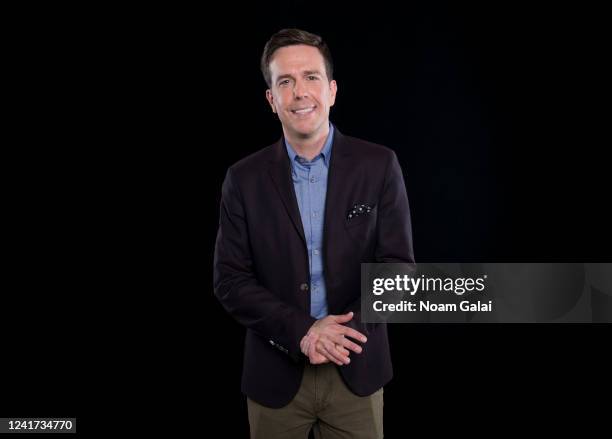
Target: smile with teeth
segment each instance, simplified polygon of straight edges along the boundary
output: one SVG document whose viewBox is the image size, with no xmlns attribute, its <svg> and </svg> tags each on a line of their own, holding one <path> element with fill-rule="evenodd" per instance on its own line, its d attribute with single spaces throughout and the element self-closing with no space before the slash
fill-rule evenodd
<svg viewBox="0 0 612 439">
<path fill-rule="evenodd" d="M 313 107 L 302 108 L 304 109 L 291 110 L 292 113 L 297 114 L 307 114 L 312 112 L 313 111 L 314 111 L 315 106 L 311 106 Z"/>
</svg>

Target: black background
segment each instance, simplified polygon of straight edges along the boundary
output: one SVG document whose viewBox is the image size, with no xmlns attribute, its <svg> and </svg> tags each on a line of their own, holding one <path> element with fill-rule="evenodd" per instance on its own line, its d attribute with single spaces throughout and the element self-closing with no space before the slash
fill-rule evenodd
<svg viewBox="0 0 612 439">
<path fill-rule="evenodd" d="M 343 133 L 392 147 L 400 158 L 410 199 L 416 258 L 421 261 L 609 262 L 610 244 L 606 150 L 609 144 L 599 103 L 605 100 L 602 65 L 604 28 L 600 13 L 586 6 L 576 9 L 557 4 L 419 2 L 406 5 L 348 3 L 325 5 L 296 1 L 252 7 L 211 5 L 206 9 L 33 9 L 8 14 L 14 25 L 9 38 L 12 104 L 5 178 L 7 237 L 6 285 L 2 307 L 2 413 L 24 416 L 78 416 L 81 433 L 112 429 L 108 416 L 129 425 L 123 416 L 138 413 L 139 420 L 169 425 L 182 413 L 180 428 L 207 431 L 220 424 L 225 437 L 247 437 L 246 403 L 239 390 L 244 332 L 223 310 L 212 294 L 212 261 L 221 185 L 228 165 L 280 138 L 280 124 L 268 108 L 258 60 L 269 35 L 284 27 L 300 27 L 323 36 L 332 50 L 339 93 L 330 118 Z M 404 437 L 418 429 L 477 432 L 486 424 L 499 431 L 557 431 L 591 426 L 603 420 L 596 408 L 610 381 L 606 357 L 609 325 L 393 325 L 390 330 L 395 379 L 385 388 L 385 430 L 388 438 Z"/>
</svg>

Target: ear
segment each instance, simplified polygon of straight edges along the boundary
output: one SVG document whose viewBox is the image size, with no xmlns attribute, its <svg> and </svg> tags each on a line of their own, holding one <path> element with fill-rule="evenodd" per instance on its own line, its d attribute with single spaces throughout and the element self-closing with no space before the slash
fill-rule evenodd
<svg viewBox="0 0 612 439">
<path fill-rule="evenodd" d="M 276 113 L 276 109 L 274 103 L 274 98 L 272 93 L 270 89 L 267 89 L 266 92 L 266 98 L 270 105 L 273 113 Z"/>
<path fill-rule="evenodd" d="M 329 82 L 330 88 L 330 107 L 334 105 L 336 97 L 337 89 L 337 84 L 335 80 L 333 80 Z"/>
</svg>

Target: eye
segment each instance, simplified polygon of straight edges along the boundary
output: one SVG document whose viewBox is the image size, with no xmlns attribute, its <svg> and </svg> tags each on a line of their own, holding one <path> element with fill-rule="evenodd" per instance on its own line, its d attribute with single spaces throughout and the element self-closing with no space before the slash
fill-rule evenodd
<svg viewBox="0 0 612 439">
<path fill-rule="evenodd" d="M 290 80 L 286 79 L 279 82 L 280 87 L 281 86 L 286 85 L 290 82 L 288 81 Z"/>
<path fill-rule="evenodd" d="M 308 78 L 308 80 L 318 80 L 318 77 L 314 75 L 310 75 L 306 78 Z"/>
</svg>

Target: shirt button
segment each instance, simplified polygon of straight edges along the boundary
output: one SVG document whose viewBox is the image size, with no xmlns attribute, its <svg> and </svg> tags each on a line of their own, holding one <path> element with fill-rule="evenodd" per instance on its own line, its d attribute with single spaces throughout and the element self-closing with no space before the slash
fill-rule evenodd
<svg viewBox="0 0 612 439">
<path fill-rule="evenodd" d="M 306 283 L 302 283 L 300 286 L 301 291 L 308 291 L 309 289 L 309 285 Z"/>
<path fill-rule="evenodd" d="M 311 177 L 310 180 L 311 183 L 315 183 L 316 182 L 316 178 L 315 177 Z"/>
<path fill-rule="evenodd" d="M 314 211 L 312 214 L 313 217 L 317 217 L 317 211 Z"/>
<path fill-rule="evenodd" d="M 319 251 L 320 250 L 316 249 L 313 251 L 314 255 L 319 255 Z"/>
</svg>

